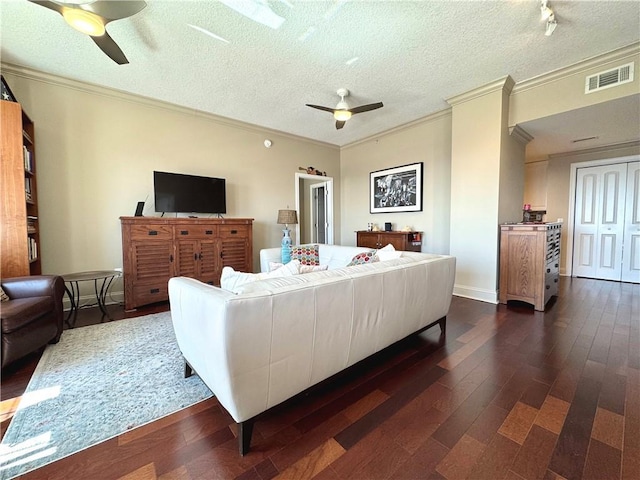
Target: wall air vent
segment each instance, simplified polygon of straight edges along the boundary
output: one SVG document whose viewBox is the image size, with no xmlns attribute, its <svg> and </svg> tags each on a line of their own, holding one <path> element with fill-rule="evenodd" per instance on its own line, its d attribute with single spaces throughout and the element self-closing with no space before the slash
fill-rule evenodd
<svg viewBox="0 0 640 480">
<path fill-rule="evenodd" d="M 585 86 L 585 94 L 591 93 L 597 91 L 616 86 L 633 81 L 634 77 L 634 62 L 610 70 L 586 77 Z"/>
</svg>

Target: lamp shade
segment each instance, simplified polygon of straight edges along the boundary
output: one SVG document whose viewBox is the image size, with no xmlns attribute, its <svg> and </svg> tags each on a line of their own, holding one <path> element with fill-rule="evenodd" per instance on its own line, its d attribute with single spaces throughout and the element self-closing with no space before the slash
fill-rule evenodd
<svg viewBox="0 0 640 480">
<path fill-rule="evenodd" d="M 296 210 L 279 210 L 278 213 L 277 224 L 296 224 L 298 223 Z"/>
</svg>

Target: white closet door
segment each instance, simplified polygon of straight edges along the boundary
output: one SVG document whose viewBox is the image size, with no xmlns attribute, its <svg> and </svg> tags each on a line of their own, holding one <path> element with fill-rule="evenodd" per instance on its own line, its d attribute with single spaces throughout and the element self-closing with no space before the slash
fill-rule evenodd
<svg viewBox="0 0 640 480">
<path fill-rule="evenodd" d="M 624 218 L 627 164 L 615 164 L 605 166 L 584 168 L 577 171 L 574 247 L 574 257 L 573 261 L 574 275 L 611 280 L 620 280 L 622 271 L 622 249 L 624 233 Z"/>
<path fill-rule="evenodd" d="M 640 162 L 628 163 L 627 177 L 625 218 L 624 227 L 624 246 L 621 281 L 640 283 Z"/>
</svg>

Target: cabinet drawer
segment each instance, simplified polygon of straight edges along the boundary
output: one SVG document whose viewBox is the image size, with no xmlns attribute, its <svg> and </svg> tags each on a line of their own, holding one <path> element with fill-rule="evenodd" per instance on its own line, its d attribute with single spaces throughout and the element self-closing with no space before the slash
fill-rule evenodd
<svg viewBox="0 0 640 480">
<path fill-rule="evenodd" d="M 133 287 L 134 303 L 137 305 L 143 305 L 157 302 L 166 301 L 168 298 L 168 281 L 161 281 L 161 282 L 146 284 L 138 284 Z"/>
<path fill-rule="evenodd" d="M 171 240 L 173 236 L 173 230 L 171 226 L 165 225 L 132 225 L 130 228 L 131 236 L 131 240 L 142 240 L 146 241 L 151 240 Z"/>
<path fill-rule="evenodd" d="M 220 237 L 224 238 L 235 237 L 248 237 L 251 230 L 251 226 L 247 225 L 219 225 L 219 233 Z"/>
<path fill-rule="evenodd" d="M 186 225 L 182 226 L 175 226 L 175 238 L 179 241 L 186 238 L 199 239 L 213 238 L 218 236 L 218 228 L 220 227 L 209 225 Z"/>
</svg>

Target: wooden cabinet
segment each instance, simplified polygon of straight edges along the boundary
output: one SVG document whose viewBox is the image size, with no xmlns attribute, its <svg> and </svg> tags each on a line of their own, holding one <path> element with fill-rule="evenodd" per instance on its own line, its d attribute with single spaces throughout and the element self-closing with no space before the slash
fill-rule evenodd
<svg viewBox="0 0 640 480">
<path fill-rule="evenodd" d="M 174 276 L 184 276 L 191 277 L 212 285 L 219 285 L 221 272 L 224 266 L 231 266 L 236 270 L 252 273 L 252 219 L 174 218 L 146 217 L 121 217 L 123 249 L 123 266 L 125 297 L 125 309 L 130 310 L 142 305 L 168 300 L 168 280 Z"/>
<path fill-rule="evenodd" d="M 369 231 L 357 231 L 357 246 L 378 249 L 390 244 L 397 250 L 420 252 L 422 247 L 422 232 L 378 231 L 379 232 Z"/>
<path fill-rule="evenodd" d="M 532 304 L 536 310 L 543 311 L 548 300 L 558 292 L 561 230 L 562 223 L 548 223 L 546 224 L 511 224 L 501 225 L 500 246 L 500 276 L 499 299 L 500 303 L 506 303 L 511 300 L 517 300 Z"/>
<path fill-rule="evenodd" d="M 40 244 L 36 176 L 35 147 L 34 125 L 18 103 L 6 101 L 0 101 L 1 124 L 0 122 L 1 142 L 0 188 L 2 192 L 1 213 L 1 239 L 0 248 L 2 252 L 0 271 L 1 278 L 41 274 Z"/>
</svg>

